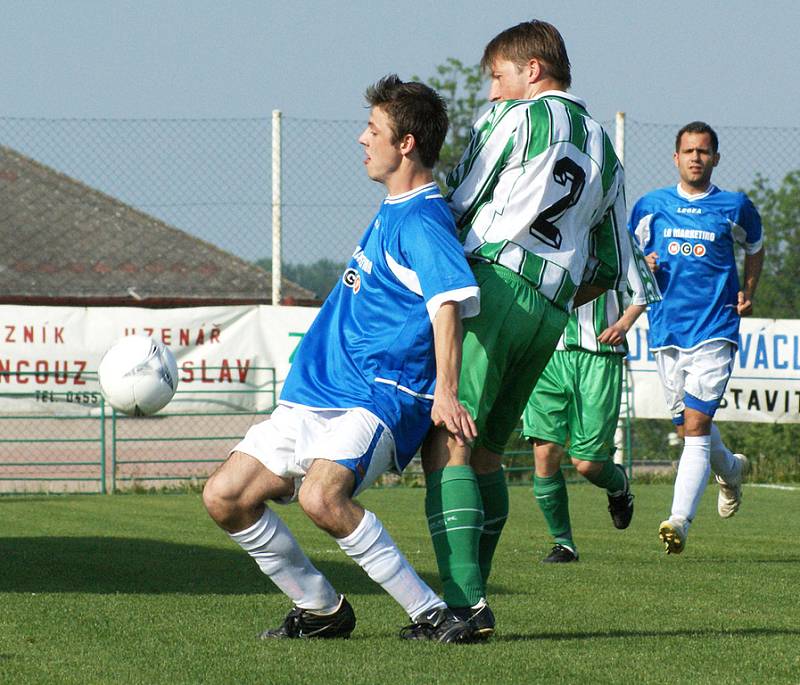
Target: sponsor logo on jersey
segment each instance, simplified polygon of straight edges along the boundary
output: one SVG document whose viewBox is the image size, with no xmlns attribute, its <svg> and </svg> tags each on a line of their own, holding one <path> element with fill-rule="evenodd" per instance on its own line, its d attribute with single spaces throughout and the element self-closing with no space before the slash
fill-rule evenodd
<svg viewBox="0 0 800 685">
<path fill-rule="evenodd" d="M 364 272 L 371 275 L 373 264 L 371 260 L 367 258 L 361 247 L 362 246 L 358 246 L 352 255 L 353 257 Z"/>
<path fill-rule="evenodd" d="M 345 270 L 342 279 L 344 285 L 352 289 L 356 295 L 359 292 L 361 284 L 361 279 L 358 270 L 353 268 L 349 268 Z"/>
<path fill-rule="evenodd" d="M 692 244 L 690 243 L 682 243 L 680 249 L 682 254 L 687 256 L 691 254 L 692 252 Z"/>
<path fill-rule="evenodd" d="M 706 253 L 706 249 L 704 245 L 699 243 L 694 245 L 693 252 L 696 257 L 703 257 Z"/>
<path fill-rule="evenodd" d="M 669 238 L 679 238 L 695 240 L 706 240 L 714 243 L 717 234 L 711 231 L 696 229 L 689 229 L 670 227 L 664 229 L 664 237 Z"/>
<path fill-rule="evenodd" d="M 702 209 L 698 207 L 678 207 L 676 210 L 677 213 L 686 214 L 702 214 Z"/>
<path fill-rule="evenodd" d="M 679 253 L 680 249 L 680 245 L 677 241 L 673 241 L 669 243 L 668 248 L 668 253 L 671 255 L 676 255 Z"/>
</svg>

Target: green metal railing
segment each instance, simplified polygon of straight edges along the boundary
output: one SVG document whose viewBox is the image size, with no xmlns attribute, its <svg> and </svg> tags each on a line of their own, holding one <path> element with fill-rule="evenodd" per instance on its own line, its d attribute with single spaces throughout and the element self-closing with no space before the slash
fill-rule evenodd
<svg viewBox="0 0 800 685">
<path fill-rule="evenodd" d="M 273 367 L 253 367 L 260 384 L 222 390 L 193 388 L 187 383 L 180 385 L 175 397 L 167 407 L 153 417 L 131 417 L 117 412 L 108 406 L 100 393 L 95 374 L 82 374 L 86 390 L 79 392 L 47 389 L 0 391 L 0 403 L 12 411 L 0 414 L 0 494 L 50 492 L 72 492 L 113 493 L 122 487 L 141 483 L 151 487 L 159 483 L 185 481 L 207 476 L 211 465 L 222 462 L 226 454 L 219 446 L 223 441 L 232 444 L 242 437 L 248 426 L 272 411 L 277 401 L 276 376 Z M 236 409 L 235 395 L 260 395 L 248 404 L 266 409 Z M 0 385 L 10 383 L 10 377 L 36 376 L 36 371 L 8 374 L 0 373 Z M 179 410 L 189 403 L 202 403 L 213 407 L 209 410 Z M 34 382 L 44 386 L 42 371 Z"/>
</svg>

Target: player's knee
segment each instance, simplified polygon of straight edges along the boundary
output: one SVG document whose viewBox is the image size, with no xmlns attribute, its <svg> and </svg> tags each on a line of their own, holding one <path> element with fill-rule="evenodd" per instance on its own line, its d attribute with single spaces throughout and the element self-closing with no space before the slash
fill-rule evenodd
<svg viewBox="0 0 800 685">
<path fill-rule="evenodd" d="M 583 477 L 591 477 L 599 474 L 602 469 L 603 465 L 601 462 L 596 462 L 574 459 L 572 461 L 578 473 Z"/>
<path fill-rule="evenodd" d="M 204 487 L 202 495 L 203 503 L 211 518 L 219 524 L 223 524 L 239 513 L 245 506 L 240 493 L 227 478 L 218 472 L 210 477 Z"/>
<path fill-rule="evenodd" d="M 338 493 L 333 491 L 322 483 L 307 479 L 303 483 L 298 494 L 298 502 L 305 513 L 316 525 L 324 530 L 330 530 L 335 526 L 341 504 Z"/>
</svg>

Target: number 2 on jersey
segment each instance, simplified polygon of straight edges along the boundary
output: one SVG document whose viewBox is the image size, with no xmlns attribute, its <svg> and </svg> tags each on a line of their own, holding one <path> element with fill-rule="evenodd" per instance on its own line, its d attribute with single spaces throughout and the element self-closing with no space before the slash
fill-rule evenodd
<svg viewBox="0 0 800 685">
<path fill-rule="evenodd" d="M 562 242 L 562 235 L 555 223 L 559 220 L 566 210 L 577 203 L 585 185 L 585 172 L 575 161 L 568 157 L 563 157 L 555 162 L 553 169 L 553 178 L 560 185 L 568 187 L 568 191 L 566 195 L 542 211 L 532 223 L 529 228 L 530 234 L 536 237 L 546 244 L 559 250 Z"/>
</svg>

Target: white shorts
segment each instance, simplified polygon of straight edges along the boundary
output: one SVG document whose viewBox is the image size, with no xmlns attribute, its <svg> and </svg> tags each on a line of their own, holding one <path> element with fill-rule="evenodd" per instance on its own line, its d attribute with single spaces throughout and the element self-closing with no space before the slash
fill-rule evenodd
<svg viewBox="0 0 800 685">
<path fill-rule="evenodd" d="M 359 408 L 347 410 L 317 410 L 302 406 L 279 405 L 272 413 L 271 418 L 251 427 L 243 438 L 231 451 L 239 451 L 254 457 L 273 473 L 281 477 L 295 479 L 294 495 L 283 503 L 296 499 L 302 480 L 315 459 L 324 459 L 340 463 L 354 473 L 356 483 L 353 496 L 368 488 L 382 474 L 394 464 L 395 449 L 393 435 L 387 426 L 369 411 Z"/>
<path fill-rule="evenodd" d="M 702 344 L 690 351 L 672 347 L 655 351 L 655 360 L 664 391 L 666 402 L 676 424 L 682 423 L 682 414 L 685 408 L 689 407 L 712 417 L 719 406 L 732 372 L 737 347 L 732 342 L 721 340 L 714 340 Z"/>
</svg>

